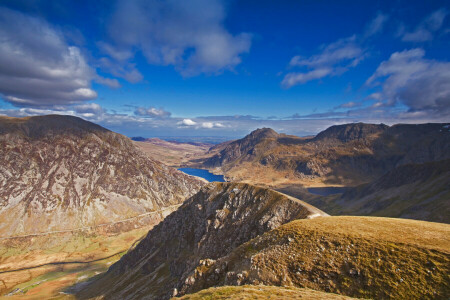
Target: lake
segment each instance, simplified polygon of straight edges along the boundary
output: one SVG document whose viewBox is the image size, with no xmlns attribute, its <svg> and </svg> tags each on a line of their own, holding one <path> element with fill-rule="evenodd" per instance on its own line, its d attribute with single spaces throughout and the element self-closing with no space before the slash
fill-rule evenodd
<svg viewBox="0 0 450 300">
<path fill-rule="evenodd" d="M 313 194 L 324 196 L 327 196 L 333 194 L 343 193 L 349 188 L 345 187 L 313 187 L 311 188 L 307 188 L 308 192 L 312 193 Z"/>
<path fill-rule="evenodd" d="M 203 178 L 210 182 L 225 182 L 224 177 L 223 175 L 216 175 L 204 169 L 188 168 L 181 168 L 177 169 L 189 175 L 191 175 Z"/>
</svg>

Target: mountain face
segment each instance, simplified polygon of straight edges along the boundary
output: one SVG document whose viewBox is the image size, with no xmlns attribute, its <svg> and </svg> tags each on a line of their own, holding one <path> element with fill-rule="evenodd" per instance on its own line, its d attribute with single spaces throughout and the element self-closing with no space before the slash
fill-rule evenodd
<svg viewBox="0 0 450 300">
<path fill-rule="evenodd" d="M 449 124 L 426 124 L 412 125 L 400 124 L 391 126 L 359 123 L 331 126 L 313 138 L 301 138 L 277 133 L 270 129 L 258 129 L 242 139 L 226 144 L 218 153 L 212 152 L 210 157 L 199 161 L 193 161 L 193 164 L 224 173 L 229 179 L 276 186 L 283 184 L 300 183 L 304 185 L 356 185 L 372 181 L 396 167 L 411 163 L 422 163 L 441 160 L 450 159 L 450 137 Z"/>
<path fill-rule="evenodd" d="M 139 223 L 159 222 L 160 218 L 151 213 L 179 205 L 186 197 L 193 195 L 204 183 L 149 158 L 135 147 L 130 139 L 94 124 L 72 116 L 50 115 L 46 116 L 23 118 L 0 117 L 0 220 L 0 236 L 10 236 L 53 231 L 68 230 L 114 222 L 139 216 Z"/>
<path fill-rule="evenodd" d="M 148 299 L 167 299 L 174 295 L 183 294 L 186 288 L 192 284 L 199 273 L 215 260 L 228 254 L 235 248 L 253 238 L 292 220 L 328 216 L 321 211 L 299 200 L 274 191 L 245 184 L 231 183 L 212 183 L 201 189 L 196 195 L 185 201 L 181 207 L 152 229 L 145 238 L 136 247 L 124 256 L 105 273 L 83 288 L 77 295 L 80 299 L 101 296 L 110 299 L 135 299 L 144 297 Z"/>
<path fill-rule="evenodd" d="M 337 195 L 326 197 L 316 197 L 307 201 L 333 215 L 355 215 L 378 216 L 414 219 L 445 223 L 450 223 L 450 159 L 420 164 L 410 164 L 402 165 L 390 171 L 373 182 L 352 188 L 341 195 Z"/>
</svg>

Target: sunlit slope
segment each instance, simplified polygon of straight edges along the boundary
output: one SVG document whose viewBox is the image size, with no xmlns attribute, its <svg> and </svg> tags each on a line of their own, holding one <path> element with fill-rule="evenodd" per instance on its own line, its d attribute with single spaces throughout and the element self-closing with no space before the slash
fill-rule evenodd
<svg viewBox="0 0 450 300">
<path fill-rule="evenodd" d="M 296 220 L 264 234 L 240 246 L 227 256 L 197 268 L 198 272 L 185 285 L 183 291 L 190 293 L 212 286 L 254 284 L 303 287 L 355 297 L 374 298 L 417 299 L 447 299 L 450 295 L 449 263 L 450 259 L 450 225 L 437 223 L 409 220 L 369 217 L 330 217 L 308 220 Z"/>
</svg>

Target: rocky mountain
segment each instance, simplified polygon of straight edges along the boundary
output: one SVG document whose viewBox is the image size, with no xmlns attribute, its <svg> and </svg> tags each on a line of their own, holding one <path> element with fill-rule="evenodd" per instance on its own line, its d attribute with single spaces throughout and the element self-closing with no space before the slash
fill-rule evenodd
<svg viewBox="0 0 450 300">
<path fill-rule="evenodd" d="M 110 267 L 107 273 L 100 275 L 81 290 L 77 295 L 80 299 L 101 296 L 110 299 L 167 299 L 174 295 L 184 294 L 189 286 L 195 283 L 195 278 L 205 270 L 216 260 L 230 253 L 238 246 L 266 232 L 295 219 L 309 219 L 327 215 L 321 211 L 299 200 L 274 191 L 240 183 L 211 183 L 202 189 L 195 195 L 183 203 L 181 207 L 152 229 L 145 238 L 132 250 L 122 257 L 120 261 Z"/>
<path fill-rule="evenodd" d="M 450 158 L 450 124 L 419 124 L 415 125 L 401 124 L 391 126 L 357 123 L 333 126 L 311 138 L 302 138 L 280 134 L 268 128 L 258 129 L 242 139 L 215 148 L 221 151 L 212 152 L 209 157 L 198 160 L 192 160 L 192 165 L 204 167 L 226 175 L 230 179 L 240 181 L 276 186 L 284 184 L 302 184 L 306 186 L 335 185 L 356 185 L 372 181 L 389 171 L 401 165 L 412 163 L 422 163 L 441 160 Z"/>
<path fill-rule="evenodd" d="M 352 188 L 341 195 L 308 198 L 308 202 L 334 215 L 354 215 L 379 216 L 414 219 L 446 223 L 450 223 L 450 159 L 419 164 L 408 164 L 402 165 L 390 171 L 373 182 Z"/>
<path fill-rule="evenodd" d="M 131 224 L 132 228 L 143 224 L 156 223 L 161 220 L 160 212 L 163 208 L 166 214 L 170 213 L 186 198 L 197 192 L 204 183 L 182 173 L 148 157 L 133 145 L 132 141 L 121 135 L 76 117 L 55 115 L 21 118 L 0 117 L 0 220 L 0 236 L 8 236 L 76 229 L 129 219 L 139 216 L 139 223 Z"/>
</svg>

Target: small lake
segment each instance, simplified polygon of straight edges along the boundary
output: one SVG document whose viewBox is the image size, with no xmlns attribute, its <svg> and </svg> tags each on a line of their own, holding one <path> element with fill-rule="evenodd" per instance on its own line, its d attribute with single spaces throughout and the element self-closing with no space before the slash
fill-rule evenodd
<svg viewBox="0 0 450 300">
<path fill-rule="evenodd" d="M 312 193 L 313 194 L 324 196 L 332 195 L 333 194 L 343 193 L 349 188 L 345 187 L 313 187 L 311 188 L 307 188 L 308 192 Z"/>
<path fill-rule="evenodd" d="M 216 175 L 204 169 L 188 168 L 181 168 L 177 169 L 189 175 L 191 175 L 203 178 L 210 182 L 225 182 L 224 177 L 223 175 Z"/>
</svg>

